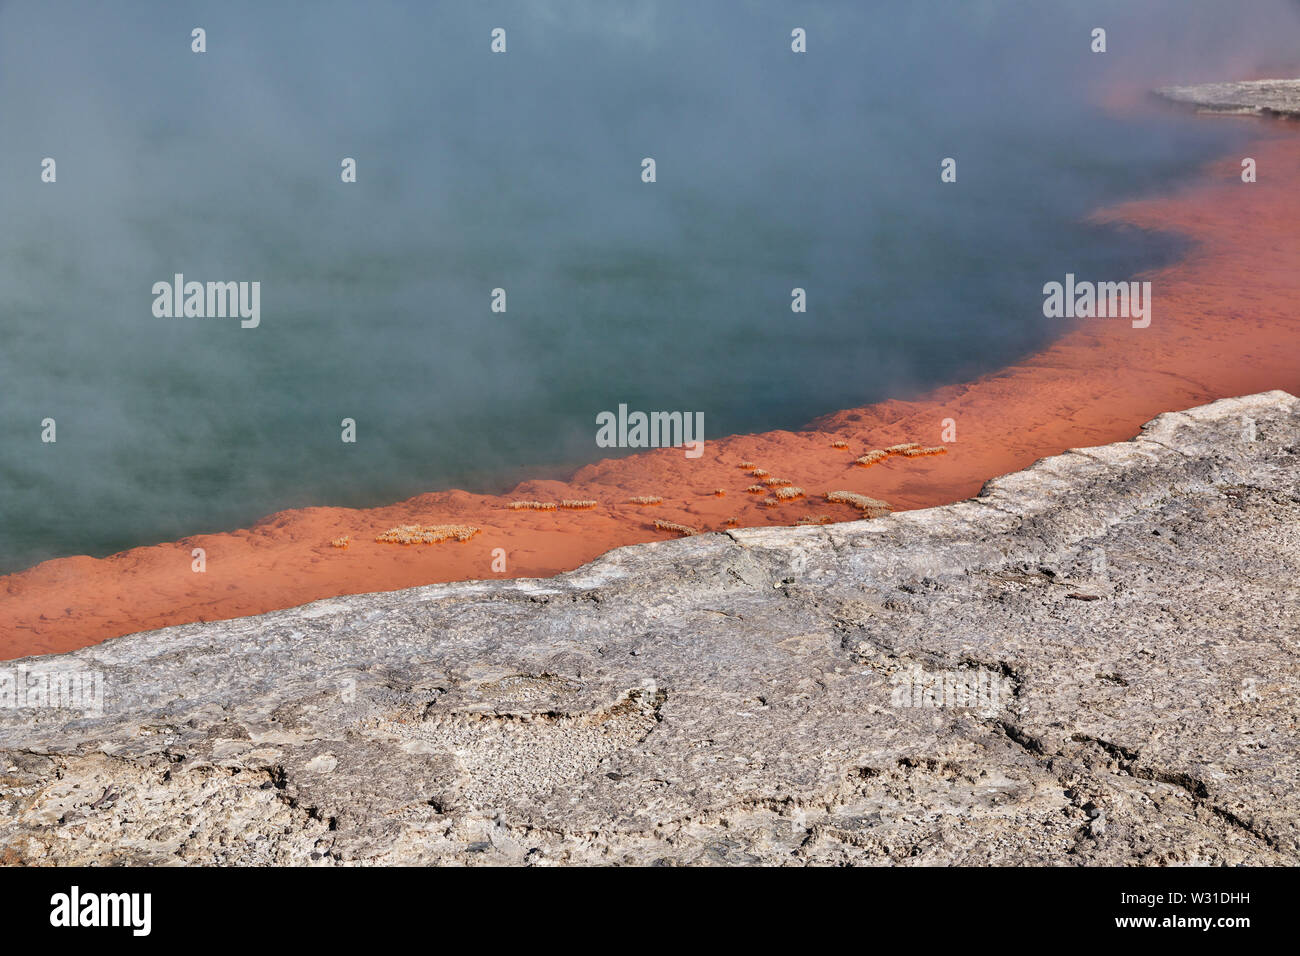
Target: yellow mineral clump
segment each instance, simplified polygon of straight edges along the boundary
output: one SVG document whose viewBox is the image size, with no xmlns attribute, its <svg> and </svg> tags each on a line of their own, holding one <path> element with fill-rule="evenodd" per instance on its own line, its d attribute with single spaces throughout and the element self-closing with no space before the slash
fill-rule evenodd
<svg viewBox="0 0 1300 956">
<path fill-rule="evenodd" d="M 460 525 L 405 525 L 392 528 L 377 537 L 378 542 L 408 545 L 413 544 L 432 544 L 451 539 L 467 541 L 481 530 L 477 528 Z"/>
<path fill-rule="evenodd" d="M 697 529 L 685 525 L 659 519 L 655 521 L 654 525 L 656 529 L 673 532 L 683 536 L 690 536 L 698 534 Z"/>
<path fill-rule="evenodd" d="M 860 509 L 867 518 L 880 517 L 891 512 L 891 506 L 886 502 L 863 495 L 847 491 L 834 491 L 826 494 L 826 501 L 834 503 L 842 503 Z"/>
</svg>

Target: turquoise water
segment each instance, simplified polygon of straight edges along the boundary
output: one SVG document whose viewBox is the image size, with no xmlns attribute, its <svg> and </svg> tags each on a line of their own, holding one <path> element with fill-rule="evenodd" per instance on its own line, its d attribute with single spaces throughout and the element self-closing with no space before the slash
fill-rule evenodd
<svg viewBox="0 0 1300 956">
<path fill-rule="evenodd" d="M 1250 132 L 1175 112 L 1119 117 L 1093 106 L 1106 84 L 1209 79 L 1218 59 L 1295 44 L 1293 18 L 1263 27 L 1211 3 L 1065 5 L 916 3 L 902 4 L 219 4 L 11 3 L 0 8 L 0 213 L 0 570 L 246 525 L 273 510 L 319 504 L 369 506 L 452 485 L 491 492 L 609 455 L 595 444 L 595 414 L 618 408 L 703 411 L 707 436 L 797 426 L 828 412 L 982 375 L 1041 347 L 1063 330 L 1041 316 L 1041 285 L 1067 273 L 1122 280 L 1179 254 L 1172 238 L 1086 225 L 1088 212 L 1119 199 L 1166 190 Z M 261 282 L 261 326 L 243 330 L 236 319 L 155 318 L 151 287 L 180 271 L 189 279 Z M 1099 16 L 1110 25 L 1112 52 L 1089 54 L 1087 35 Z M 939 183 L 940 159 L 958 158 L 958 183 Z M 507 28 L 507 53 L 489 53 L 489 30 Z M 789 32 L 806 27 L 809 52 L 792 54 Z M 340 183 L 341 158 L 357 159 L 358 182 Z M 808 313 L 790 312 L 791 288 L 807 289 Z M 190 52 L 190 29 L 207 29 L 207 53 Z M 56 158 L 57 183 L 40 182 L 40 160 Z M 340 442 L 341 419 L 357 420 L 357 443 Z M 644 156 L 656 158 L 657 183 L 640 181 Z M 44 418 L 57 420 L 57 443 L 39 441 Z M 507 312 L 489 310 L 495 287 L 507 289 Z"/>
</svg>

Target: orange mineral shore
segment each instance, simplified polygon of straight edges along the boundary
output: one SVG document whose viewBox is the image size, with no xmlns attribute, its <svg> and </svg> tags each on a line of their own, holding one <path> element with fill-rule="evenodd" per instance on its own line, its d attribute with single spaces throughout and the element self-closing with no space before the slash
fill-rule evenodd
<svg viewBox="0 0 1300 956">
<path fill-rule="evenodd" d="M 1163 197 L 1128 203 L 1098 215 L 1097 220 L 1181 233 L 1195 242 L 1184 260 L 1142 277 L 1153 282 L 1151 327 L 1135 330 L 1126 319 L 1061 320 L 1063 336 L 1042 352 L 972 383 L 946 387 L 915 401 L 891 401 L 832 414 L 795 433 L 781 431 L 708 440 L 699 459 L 668 448 L 586 466 L 566 481 L 529 481 L 503 497 L 441 491 L 375 509 L 311 508 L 276 513 L 248 529 L 193 537 L 100 558 L 60 558 L 0 579 L 0 659 L 67 651 L 125 634 L 177 624 L 255 614 L 333 596 L 468 579 L 549 575 L 575 567 L 614 547 L 729 527 L 852 520 L 881 512 L 865 498 L 886 502 L 897 511 L 970 498 L 988 480 L 1069 448 L 1125 440 L 1154 415 L 1225 397 L 1278 388 L 1300 393 L 1298 280 L 1300 269 L 1300 140 L 1285 123 L 1260 127 L 1263 138 L 1249 148 L 1261 171 L 1259 183 L 1241 183 L 1239 156 L 1214 164 L 1194 183 Z M 911 443 L 944 453 L 869 455 L 873 451 Z M 206 550 L 206 572 L 191 570 L 194 548 Z M 1025 308 L 1040 309 L 1039 289 L 1028 289 Z M 946 418 L 955 421 L 955 440 L 943 433 Z M 1042 281 L 1062 281 L 1069 264 Z M 1122 276 L 1079 276 L 1091 280 L 1120 280 Z"/>
</svg>

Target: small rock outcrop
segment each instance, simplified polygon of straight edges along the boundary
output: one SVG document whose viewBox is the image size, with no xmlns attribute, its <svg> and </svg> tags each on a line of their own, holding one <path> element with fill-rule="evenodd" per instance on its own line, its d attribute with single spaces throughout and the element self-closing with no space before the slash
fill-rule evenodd
<svg viewBox="0 0 1300 956">
<path fill-rule="evenodd" d="M 1271 115 L 1291 117 L 1300 116 L 1300 79 L 1271 79 L 1254 81 L 1224 82 L 1162 88 L 1155 92 L 1166 99 L 1194 107 L 1205 112 Z"/>
</svg>

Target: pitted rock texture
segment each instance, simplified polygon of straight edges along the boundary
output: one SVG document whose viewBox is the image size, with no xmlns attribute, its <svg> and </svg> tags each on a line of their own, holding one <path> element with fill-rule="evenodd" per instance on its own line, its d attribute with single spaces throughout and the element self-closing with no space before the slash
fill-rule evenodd
<svg viewBox="0 0 1300 956">
<path fill-rule="evenodd" d="M 1159 416 L 1132 442 L 1071 451 L 989 483 L 977 500 L 842 525 L 741 530 L 621 549 L 556 579 L 462 583 L 334 599 L 268 615 L 136 634 L 73 653 L 7 665 L 103 672 L 106 698 L 100 716 L 50 709 L 0 710 L 0 860 L 10 864 L 652 864 L 1294 864 L 1300 861 L 1300 748 L 1296 747 L 1300 674 L 1300 401 L 1279 391 Z M 950 692 L 953 680 L 968 681 L 984 696 Z"/>
<path fill-rule="evenodd" d="M 1271 79 L 1267 80 L 1210 83 L 1197 85 L 1168 87 L 1157 90 L 1157 94 L 1173 101 L 1185 104 L 1206 112 L 1273 115 L 1291 117 L 1300 116 L 1300 79 Z"/>
</svg>

